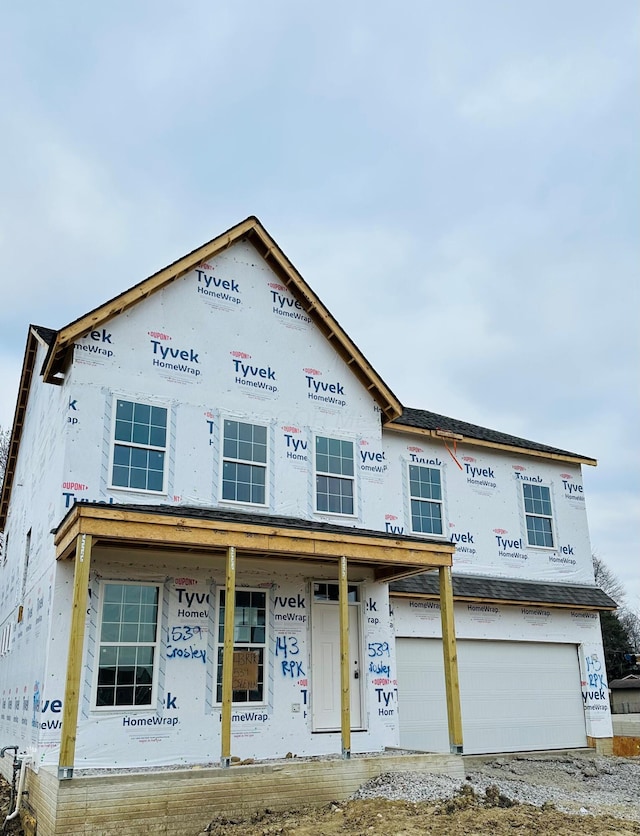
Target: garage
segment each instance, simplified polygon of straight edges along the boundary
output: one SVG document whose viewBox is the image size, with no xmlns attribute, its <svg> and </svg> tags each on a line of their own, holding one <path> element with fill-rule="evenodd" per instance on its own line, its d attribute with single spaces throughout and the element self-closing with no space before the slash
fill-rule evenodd
<svg viewBox="0 0 640 836">
<path fill-rule="evenodd" d="M 470 640 L 457 641 L 464 747 L 464 754 L 473 754 L 586 747 L 586 735 L 577 646 L 572 644 Z M 441 640 L 422 638 L 396 638 L 400 740 L 402 747 L 434 752 L 449 752 L 449 745 Z"/>
</svg>

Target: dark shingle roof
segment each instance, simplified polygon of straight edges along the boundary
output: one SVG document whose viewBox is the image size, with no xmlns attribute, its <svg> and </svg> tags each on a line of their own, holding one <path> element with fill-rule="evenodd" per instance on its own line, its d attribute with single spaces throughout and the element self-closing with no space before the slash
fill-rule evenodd
<svg viewBox="0 0 640 836">
<path fill-rule="evenodd" d="M 390 534 L 384 531 L 360 528 L 297 518 L 258 513 L 249 513 L 206 507 L 171 505 L 143 505 L 124 503 L 110 503 L 108 509 L 168 516 L 226 522 L 239 524 L 256 525 L 329 533 L 341 535 L 347 534 L 403 542 L 409 544 L 425 543 L 443 545 L 442 539 L 420 537 L 420 539 L 409 535 Z M 82 506 L 96 506 L 105 507 L 103 502 L 81 502 Z M 73 505 L 67 516 L 72 512 Z"/>
<path fill-rule="evenodd" d="M 640 690 L 640 676 L 634 675 L 629 675 L 629 676 L 609 682 L 609 688 L 618 690 L 621 689 L 636 689 Z"/>
<path fill-rule="evenodd" d="M 595 586 L 573 585 L 471 576 L 453 574 L 453 596 L 458 599 L 477 599 L 497 601 L 515 601 L 523 603 L 534 603 L 565 606 L 586 607 L 593 609 L 611 610 L 616 608 L 616 603 L 603 591 Z M 390 583 L 390 593 L 414 594 L 418 596 L 439 596 L 439 579 L 437 574 L 428 572 Z"/>
<path fill-rule="evenodd" d="M 57 336 L 57 331 L 52 329 L 41 326 L 31 325 L 31 327 L 45 343 L 49 346 L 51 346 L 55 340 L 56 334 Z"/>
<path fill-rule="evenodd" d="M 403 407 L 402 415 L 391 423 L 391 427 L 396 424 L 422 429 L 433 430 L 440 429 L 488 442 L 507 445 L 541 452 L 564 456 L 569 456 L 583 459 L 590 458 L 579 454 L 531 441 L 445 416 L 425 410 Z"/>
</svg>

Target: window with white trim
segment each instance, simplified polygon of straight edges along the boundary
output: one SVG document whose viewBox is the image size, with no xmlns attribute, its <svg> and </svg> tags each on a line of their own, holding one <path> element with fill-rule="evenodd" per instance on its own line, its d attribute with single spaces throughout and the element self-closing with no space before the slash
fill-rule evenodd
<svg viewBox="0 0 640 836">
<path fill-rule="evenodd" d="M 268 597 L 265 590 L 238 589 L 235 593 L 234 628 L 234 656 L 238 653 L 254 654 L 248 658 L 250 665 L 254 661 L 257 667 L 256 687 L 232 690 L 232 702 L 237 703 L 266 703 L 265 682 L 265 674 L 267 639 Z M 217 683 L 216 698 L 218 703 L 222 703 L 222 670 L 224 642 L 226 589 L 219 589 L 218 621 Z"/>
<path fill-rule="evenodd" d="M 352 441 L 316 436 L 315 441 L 316 499 L 316 511 L 324 513 L 350 515 L 354 515 L 354 485 L 355 481 L 354 456 L 354 445 Z"/>
<path fill-rule="evenodd" d="M 158 653 L 158 618 L 160 602 L 160 586 L 152 584 L 115 583 L 104 583 L 102 587 L 100 625 L 95 701 L 95 708 L 141 708 L 153 705 Z"/>
<path fill-rule="evenodd" d="M 165 482 L 166 469 L 165 464 L 167 445 L 167 409 L 159 406 L 117 399 L 115 410 L 111 487 L 122 488 L 149 492 L 166 493 Z"/>
<path fill-rule="evenodd" d="M 443 535 L 443 508 L 441 472 L 439 468 L 409 464 L 409 481 L 411 528 L 413 532 L 434 535 Z"/>
<path fill-rule="evenodd" d="M 222 481 L 222 499 L 226 501 L 266 505 L 267 459 L 267 427 L 226 419 L 223 423 L 223 458 Z"/>
<path fill-rule="evenodd" d="M 551 496 L 549 487 L 543 485 L 524 482 L 522 484 L 528 545 L 536 547 L 553 548 L 554 544 Z"/>
</svg>

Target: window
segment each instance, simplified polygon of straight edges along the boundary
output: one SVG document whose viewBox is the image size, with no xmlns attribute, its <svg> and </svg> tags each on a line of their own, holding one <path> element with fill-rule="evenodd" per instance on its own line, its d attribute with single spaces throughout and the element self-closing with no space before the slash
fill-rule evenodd
<svg viewBox="0 0 640 836">
<path fill-rule="evenodd" d="M 167 425 L 167 409 L 161 407 L 117 399 L 116 407 L 113 454 L 112 487 L 126 488 L 160 493 L 164 493 Z"/>
<path fill-rule="evenodd" d="M 265 497 L 267 461 L 267 427 L 230 420 L 224 420 L 222 494 L 222 500 L 265 505 Z"/>
<path fill-rule="evenodd" d="M 550 492 L 548 487 L 538 484 L 522 483 L 528 544 L 532 546 L 554 548 L 552 521 L 552 510 Z"/>
<path fill-rule="evenodd" d="M 262 590 L 237 590 L 235 594 L 234 653 L 243 651 L 255 654 L 257 662 L 257 680 L 255 689 L 232 690 L 232 700 L 236 703 L 265 703 L 265 666 L 267 610 L 267 593 Z M 226 590 L 220 589 L 219 596 L 217 674 L 217 702 L 222 703 L 222 672 Z"/>
<path fill-rule="evenodd" d="M 153 585 L 106 583 L 103 587 L 103 594 L 99 642 L 97 683 L 95 704 L 99 708 L 138 708 L 151 706 L 154 698 L 153 691 L 154 677 L 157 655 L 157 632 L 159 600 L 159 586 Z"/>
<path fill-rule="evenodd" d="M 316 478 L 316 511 L 334 514 L 354 515 L 354 442 L 317 436 L 315 446 Z"/>
<path fill-rule="evenodd" d="M 313 585 L 313 598 L 314 602 L 339 602 L 339 583 L 315 582 Z M 349 603 L 357 603 L 359 599 L 358 596 L 358 585 L 348 585 L 347 599 Z"/>
<path fill-rule="evenodd" d="M 442 535 L 443 531 L 442 494 L 441 475 L 439 468 L 409 465 L 410 504 L 411 512 L 411 527 L 413 532 L 437 535 Z"/>
</svg>

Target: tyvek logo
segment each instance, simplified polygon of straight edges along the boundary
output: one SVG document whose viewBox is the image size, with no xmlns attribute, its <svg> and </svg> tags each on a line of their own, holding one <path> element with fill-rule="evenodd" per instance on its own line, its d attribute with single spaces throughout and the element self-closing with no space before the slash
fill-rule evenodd
<svg viewBox="0 0 640 836">
<path fill-rule="evenodd" d="M 492 467 L 483 467 L 479 466 L 475 457 L 469 456 L 463 456 L 462 459 L 465 473 L 467 477 L 467 483 L 475 487 L 496 489 L 495 474 Z"/>
<path fill-rule="evenodd" d="M 560 473 L 562 483 L 566 498 L 573 501 L 584 502 L 583 487 L 582 485 L 574 482 L 572 474 L 564 473 Z"/>
<path fill-rule="evenodd" d="M 498 555 L 502 557 L 515 558 L 523 560 L 528 560 L 528 554 L 518 551 L 524 548 L 522 538 L 512 539 L 507 538 L 508 531 L 500 528 L 493 529 L 498 547 Z"/>
<path fill-rule="evenodd" d="M 82 338 L 82 341 L 74 344 L 74 352 L 84 352 L 103 357 L 110 358 L 115 355 L 111 347 L 113 344 L 113 334 L 104 328 L 91 331 Z"/>
<path fill-rule="evenodd" d="M 270 365 L 266 366 L 255 365 L 243 361 L 252 359 L 250 355 L 244 352 L 236 351 L 231 351 L 233 369 L 236 375 L 235 380 L 236 384 L 243 386 L 265 391 L 273 394 L 278 391 L 276 384 L 276 376 L 275 372 Z"/>
<path fill-rule="evenodd" d="M 387 469 L 387 465 L 385 462 L 385 455 L 384 451 L 380 451 L 361 449 L 357 452 L 359 452 L 360 463 L 359 467 L 362 472 L 377 473 L 384 473 Z M 359 443 L 359 447 L 369 447 L 369 442 L 362 438 Z"/>
<path fill-rule="evenodd" d="M 394 522 L 399 518 L 395 515 L 391 514 L 385 514 L 385 532 L 393 534 L 404 534 L 404 527 L 400 525 L 395 525 Z"/>
<path fill-rule="evenodd" d="M 197 289 L 198 293 L 214 301 L 218 301 L 230 305 L 241 305 L 241 298 L 237 295 L 241 292 L 239 283 L 234 279 L 222 279 L 214 275 L 213 270 L 210 265 L 205 266 L 204 263 L 201 268 L 196 268 L 197 280 L 198 280 Z"/>
<path fill-rule="evenodd" d="M 432 466 L 439 467 L 443 467 L 443 462 L 437 457 L 430 458 L 428 454 L 424 455 L 420 455 L 411 451 L 409 458 L 410 464 L 416 464 Z"/>
<path fill-rule="evenodd" d="M 270 290 L 272 306 L 272 312 L 277 315 L 288 319 L 301 321 L 310 325 L 311 321 L 304 308 L 297 300 L 293 298 L 286 287 L 276 283 L 271 282 L 267 284 Z"/>
<path fill-rule="evenodd" d="M 196 377 L 200 376 L 201 370 L 195 366 L 199 365 L 199 353 L 190 347 L 186 348 L 175 348 L 163 345 L 161 342 L 173 339 L 167 335 L 163 335 L 162 341 L 153 337 L 150 341 L 153 357 L 152 364 L 156 367 L 173 371 L 187 373 Z"/>
<path fill-rule="evenodd" d="M 295 436 L 301 434 L 301 430 L 294 426 L 282 426 L 286 449 L 286 458 L 298 461 L 307 461 L 308 445 L 308 441 Z"/>
<path fill-rule="evenodd" d="M 341 382 L 337 381 L 327 382 L 316 379 L 322 376 L 322 372 L 316 369 L 310 368 L 304 368 L 305 378 L 307 382 L 307 394 L 309 399 L 326 403 L 342 407 L 346 406 L 344 386 Z"/>
<path fill-rule="evenodd" d="M 474 547 L 474 535 L 468 531 L 463 533 L 459 532 L 450 531 L 450 540 L 456 547 L 456 552 L 461 553 L 467 553 L 472 555 L 476 554 L 476 550 Z M 456 524 L 450 524 L 450 528 L 454 528 Z"/>
</svg>

